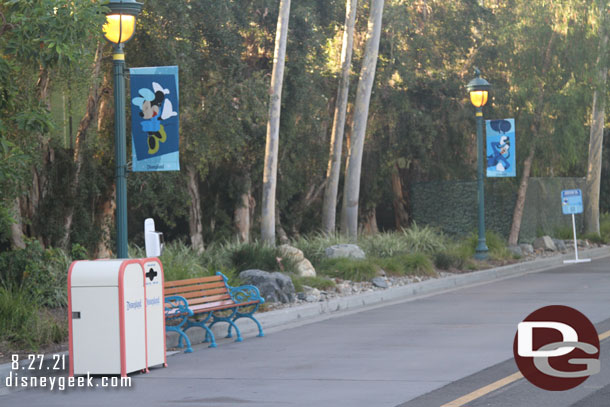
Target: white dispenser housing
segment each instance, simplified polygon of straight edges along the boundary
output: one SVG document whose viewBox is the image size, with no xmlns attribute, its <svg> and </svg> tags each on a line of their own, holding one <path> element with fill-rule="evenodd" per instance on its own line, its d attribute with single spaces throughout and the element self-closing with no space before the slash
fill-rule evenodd
<svg viewBox="0 0 610 407">
<path fill-rule="evenodd" d="M 147 218 L 144 223 L 144 227 L 145 247 L 147 257 L 156 257 L 161 256 L 163 248 L 164 243 L 163 238 L 163 233 L 155 231 L 155 226 L 153 218 Z"/>
</svg>

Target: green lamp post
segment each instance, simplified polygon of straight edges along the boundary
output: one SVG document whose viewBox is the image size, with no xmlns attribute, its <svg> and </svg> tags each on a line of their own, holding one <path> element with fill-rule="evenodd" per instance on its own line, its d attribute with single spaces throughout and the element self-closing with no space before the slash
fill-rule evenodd
<svg viewBox="0 0 610 407">
<path fill-rule="evenodd" d="M 125 81 L 124 77 L 125 61 L 123 49 L 123 44 L 131 38 L 135 31 L 135 21 L 142 8 L 142 4 L 132 0 L 110 0 L 107 6 L 110 10 L 106 17 L 106 21 L 103 27 L 104 37 L 114 45 L 113 59 L 114 71 L 115 132 L 116 195 L 117 258 L 128 258 L 127 232 L 127 199 L 126 176 L 126 136 L 125 113 Z"/>
<path fill-rule="evenodd" d="M 483 140 L 483 114 L 482 107 L 487 103 L 489 90 L 491 86 L 485 79 L 481 78 L 481 73 L 479 69 L 475 68 L 475 78 L 468 83 L 467 88 L 470 95 L 471 102 L 475 108 L 476 123 L 477 129 L 477 165 L 478 203 L 478 243 L 475 252 L 475 258 L 479 260 L 484 260 L 488 258 L 488 248 L 486 244 L 485 231 L 484 198 L 484 163 Z"/>
</svg>

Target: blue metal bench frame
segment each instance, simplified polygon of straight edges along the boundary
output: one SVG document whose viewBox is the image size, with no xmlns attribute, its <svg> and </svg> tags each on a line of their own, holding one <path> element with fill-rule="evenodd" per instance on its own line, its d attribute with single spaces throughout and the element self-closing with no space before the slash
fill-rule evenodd
<svg viewBox="0 0 610 407">
<path fill-rule="evenodd" d="M 260 337 L 264 336 L 261 324 L 253 315 L 265 301 L 261 296 L 257 287 L 250 285 L 246 285 L 238 287 L 231 287 L 226 276 L 222 272 L 217 272 L 216 276 L 221 276 L 232 303 L 218 307 L 211 307 L 206 312 L 205 307 L 193 310 L 189 305 L 187 299 L 179 295 L 172 295 L 165 297 L 165 314 L 167 323 L 172 321 L 172 325 L 166 324 L 166 331 L 178 332 L 179 336 L 178 347 L 183 348 L 183 339 L 186 344 L 185 354 L 192 352 L 191 343 L 186 333 L 188 329 L 195 327 L 203 328 L 207 334 L 203 342 L 210 342 L 209 347 L 213 348 L 217 346 L 214 335 L 211 329 L 217 323 L 224 322 L 229 324 L 226 338 L 231 338 L 233 328 L 236 332 L 236 342 L 241 342 L 243 339 L 235 321 L 241 318 L 248 318 L 255 322 L 258 328 Z"/>
</svg>

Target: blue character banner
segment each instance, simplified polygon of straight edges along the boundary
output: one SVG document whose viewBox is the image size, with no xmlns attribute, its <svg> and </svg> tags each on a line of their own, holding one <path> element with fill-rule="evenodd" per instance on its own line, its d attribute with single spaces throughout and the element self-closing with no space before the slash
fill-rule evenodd
<svg viewBox="0 0 610 407">
<path fill-rule="evenodd" d="M 178 109 L 179 105 L 178 66 L 166 66 L 164 67 L 130 68 L 130 75 L 132 138 L 133 171 L 179 171 L 179 118 Z"/>
<path fill-rule="evenodd" d="M 516 177 L 515 144 L 515 128 L 514 119 L 504 119 L 502 120 L 486 120 L 486 131 L 487 139 L 486 143 L 487 151 L 486 159 L 487 173 L 487 177 Z"/>
</svg>

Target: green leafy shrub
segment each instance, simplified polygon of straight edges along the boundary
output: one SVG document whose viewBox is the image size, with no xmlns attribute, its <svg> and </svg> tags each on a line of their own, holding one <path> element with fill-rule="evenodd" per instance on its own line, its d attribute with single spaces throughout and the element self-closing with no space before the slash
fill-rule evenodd
<svg viewBox="0 0 610 407">
<path fill-rule="evenodd" d="M 326 259 L 321 262 L 320 263 L 317 269 L 318 274 L 324 275 L 331 277 L 354 281 L 368 281 L 375 277 L 378 267 L 372 259 L 335 258 L 337 259 Z"/>
<path fill-rule="evenodd" d="M 30 302 L 34 302 L 36 305 L 54 308 L 67 306 L 67 271 L 72 259 L 61 249 L 43 249 L 39 242 L 35 240 L 28 240 L 25 248 L 10 251 L 0 254 L 0 284 L 9 290 L 27 292 Z"/>
<path fill-rule="evenodd" d="M 583 236 L 583 238 L 595 244 L 606 244 L 607 240 L 601 234 L 595 233 L 588 233 Z"/>
<path fill-rule="evenodd" d="M 433 257 L 434 265 L 439 269 L 444 270 L 448 270 L 455 267 L 459 269 L 463 263 L 461 257 L 449 251 L 444 251 L 442 252 L 438 252 L 434 253 Z"/>
<path fill-rule="evenodd" d="M 411 227 L 407 229 L 403 229 L 403 234 L 407 248 L 409 252 L 417 252 L 432 253 L 442 251 L 446 249 L 446 239 L 443 234 L 428 226 L 420 227 L 414 222 Z"/>
<path fill-rule="evenodd" d="M 85 260 L 89 258 L 88 252 L 86 248 L 83 246 L 77 243 L 76 243 L 72 245 L 71 252 L 71 256 L 73 260 Z"/>
<path fill-rule="evenodd" d="M 421 275 L 436 276 L 436 272 L 432 260 L 424 253 L 411 253 L 400 257 L 400 258 L 404 263 L 405 270 L 405 274 L 417 275 Z"/>
<path fill-rule="evenodd" d="M 573 239 L 573 230 L 571 226 L 563 226 L 562 227 L 558 227 L 554 230 L 553 236 L 559 239 L 566 240 Z"/>
<path fill-rule="evenodd" d="M 488 248 L 489 258 L 493 260 L 506 260 L 515 258 L 514 254 L 507 248 L 505 240 L 500 235 L 493 231 L 488 230 L 486 233 L 486 244 Z M 466 254 L 466 249 L 469 254 L 469 257 L 473 257 L 475 253 L 478 242 L 478 236 L 476 233 L 472 233 L 465 241 L 465 246 L 461 247 L 460 251 L 462 254 Z"/>
<path fill-rule="evenodd" d="M 432 261 L 428 255 L 424 253 L 410 253 L 388 258 L 376 259 L 376 263 L 389 275 L 404 276 L 408 275 L 431 276 L 435 276 L 436 272 Z"/>
<path fill-rule="evenodd" d="M 211 274 L 202 264 L 200 256 L 189 246 L 180 241 L 175 241 L 166 245 L 160 258 L 163 266 L 165 280 L 169 281 L 185 279 L 199 277 Z"/>
<path fill-rule="evenodd" d="M 31 301 L 30 293 L 24 289 L 0 287 L 0 332 L 0 343 L 4 342 L 14 347 L 26 347 L 31 350 L 37 351 L 41 347 L 53 343 L 60 343 L 67 338 L 67 324 L 59 322 L 47 310 L 39 310 L 35 303 Z"/>
<path fill-rule="evenodd" d="M 605 241 L 606 243 L 610 242 L 610 213 L 603 213 L 600 217 L 600 234 Z"/>
<path fill-rule="evenodd" d="M 231 253 L 231 259 L 232 265 L 236 270 L 241 271 L 249 269 L 259 269 L 270 272 L 277 271 L 292 273 L 296 273 L 296 264 L 292 258 L 282 254 L 280 249 L 259 243 L 252 243 L 248 244 L 243 244 Z"/>
<path fill-rule="evenodd" d="M 367 256 L 384 258 L 406 253 L 409 249 L 408 243 L 403 234 L 397 233 L 389 233 L 380 233 L 363 237 L 359 242 L 361 247 Z"/>
</svg>

